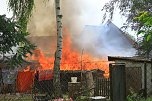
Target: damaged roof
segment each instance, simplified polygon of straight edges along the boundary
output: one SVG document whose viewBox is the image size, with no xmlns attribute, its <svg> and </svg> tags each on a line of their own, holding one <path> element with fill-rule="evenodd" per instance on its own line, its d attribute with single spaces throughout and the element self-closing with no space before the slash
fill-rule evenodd
<svg viewBox="0 0 152 101">
<path fill-rule="evenodd" d="M 150 62 L 151 64 L 151 60 L 149 59 L 148 59 L 141 57 L 133 56 L 135 57 L 127 57 L 113 56 L 108 56 L 108 61 L 112 61 L 121 60 L 131 61 L 138 62 Z"/>
</svg>

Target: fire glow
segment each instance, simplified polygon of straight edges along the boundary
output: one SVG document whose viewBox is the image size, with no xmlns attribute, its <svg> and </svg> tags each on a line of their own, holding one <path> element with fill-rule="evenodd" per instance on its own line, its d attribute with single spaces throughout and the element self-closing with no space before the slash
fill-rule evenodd
<svg viewBox="0 0 152 101">
<path fill-rule="evenodd" d="M 108 65 L 109 65 L 106 59 L 100 58 L 96 58 L 91 55 L 90 54 L 85 52 L 82 55 L 82 53 L 75 50 L 73 50 L 71 44 L 72 46 L 70 35 L 67 30 L 64 30 L 63 33 L 66 33 L 66 37 L 63 37 L 63 43 L 62 56 L 61 61 L 60 70 L 88 70 L 99 69 L 105 71 L 105 75 L 106 73 L 108 76 L 109 68 L 108 70 Z M 39 65 L 40 63 L 39 67 L 36 68 L 39 70 L 51 70 L 49 69 L 53 70 L 54 64 L 54 56 L 50 57 L 45 56 L 45 52 L 44 54 L 40 49 L 36 49 L 35 51 L 34 49 L 33 55 L 29 58 L 27 59 L 30 60 L 38 61 Z M 29 68 L 30 67 L 26 68 L 29 69 Z"/>
</svg>

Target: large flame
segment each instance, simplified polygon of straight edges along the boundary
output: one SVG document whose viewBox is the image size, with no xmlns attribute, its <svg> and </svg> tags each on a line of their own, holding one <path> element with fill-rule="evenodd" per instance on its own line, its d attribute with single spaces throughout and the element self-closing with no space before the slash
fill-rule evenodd
<svg viewBox="0 0 152 101">
<path fill-rule="evenodd" d="M 62 53 L 61 64 L 60 69 L 63 70 L 88 70 L 99 69 L 104 71 L 108 74 L 109 71 L 108 66 L 108 61 L 106 59 L 100 58 L 96 58 L 85 52 L 82 52 L 82 53 L 72 49 L 71 45 L 71 40 L 70 35 L 67 30 L 64 30 L 64 33 L 66 33 L 66 37 L 63 37 L 63 48 Z M 52 69 L 53 71 L 54 61 L 54 56 L 50 57 L 46 57 L 45 54 L 46 53 L 44 53 L 39 49 L 35 49 L 33 53 L 35 53 L 29 58 L 31 59 L 39 62 L 40 66 L 36 68 L 38 68 L 38 70 L 43 70 Z"/>
</svg>

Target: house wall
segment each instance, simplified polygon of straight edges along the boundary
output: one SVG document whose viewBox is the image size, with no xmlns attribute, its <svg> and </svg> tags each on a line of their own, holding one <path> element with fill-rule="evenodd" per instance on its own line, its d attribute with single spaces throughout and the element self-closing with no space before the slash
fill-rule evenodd
<svg viewBox="0 0 152 101">
<path fill-rule="evenodd" d="M 142 71 L 142 77 L 141 75 L 142 79 L 141 77 L 142 81 L 142 89 L 144 89 L 144 82 L 145 84 L 144 80 L 145 76 L 144 78 L 144 62 L 131 61 L 125 60 L 116 60 L 115 63 L 125 63 L 127 69 L 128 68 L 140 67 Z M 147 94 L 148 94 L 152 93 L 152 68 L 151 63 L 146 63 L 147 67 L 146 65 L 147 69 L 147 74 L 146 72 L 147 76 Z"/>
<path fill-rule="evenodd" d="M 44 53 L 45 53 L 46 56 L 54 56 L 54 55 L 56 48 L 56 42 L 57 44 L 56 38 L 58 37 L 54 36 L 31 36 L 33 37 L 28 37 L 29 41 L 30 41 L 37 46 L 38 50 L 39 49 Z"/>
</svg>

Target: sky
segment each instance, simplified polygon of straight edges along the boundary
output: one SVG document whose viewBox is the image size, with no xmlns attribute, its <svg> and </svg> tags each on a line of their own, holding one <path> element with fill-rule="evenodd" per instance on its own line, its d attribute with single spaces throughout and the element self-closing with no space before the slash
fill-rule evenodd
<svg viewBox="0 0 152 101">
<path fill-rule="evenodd" d="M 84 24 L 82 25 L 100 25 L 102 21 L 103 12 L 101 10 L 104 4 L 108 2 L 110 0 L 77 0 L 77 1 L 82 3 L 84 7 L 79 6 L 82 8 L 81 15 L 82 19 L 86 19 L 84 20 L 83 21 Z M 124 17 L 120 15 L 118 10 L 115 10 L 114 15 L 114 17 L 112 21 L 116 26 L 120 28 L 120 26 L 121 28 L 124 22 L 125 22 L 125 18 Z M 3 15 L 1 14 L 5 14 L 8 16 L 6 17 L 10 17 L 12 16 L 12 12 L 9 12 L 7 5 L 7 1 L 9 0 L 0 0 L 0 14 Z M 133 34 L 135 33 L 132 33 L 129 29 L 128 31 L 129 33 Z"/>
<path fill-rule="evenodd" d="M 82 2 L 84 3 L 85 1 L 85 6 L 86 4 L 85 9 L 87 11 L 83 11 L 82 16 L 84 18 L 89 20 L 86 20 L 86 26 L 87 24 L 92 25 L 97 25 L 101 24 L 103 14 L 102 14 L 101 10 L 104 4 L 110 0 L 83 0 Z M 7 5 L 7 1 L 9 0 L 1 0 L 0 3 L 0 14 L 3 15 L 1 14 L 5 14 L 8 16 L 6 17 L 11 17 L 12 13 L 10 12 L 9 11 Z M 123 18 L 119 15 L 120 16 L 114 17 L 113 23 L 117 25 L 119 27 L 123 26 L 122 25 Z M 118 13 L 120 12 L 116 12 L 116 15 L 120 14 Z"/>
<path fill-rule="evenodd" d="M 7 5 L 7 0 L 0 0 L 0 15 L 5 14 L 8 16 L 6 17 L 11 17 L 12 16 L 12 12 L 9 12 Z"/>
<path fill-rule="evenodd" d="M 103 13 L 101 10 L 105 3 L 106 3 L 110 0 L 74 0 L 74 2 L 71 0 L 66 0 L 62 3 L 69 7 L 61 7 L 64 9 L 62 14 L 63 14 L 64 19 L 63 23 L 69 24 L 69 28 L 70 27 L 75 30 L 72 32 L 76 32 L 77 28 L 75 27 L 82 27 L 77 29 L 81 29 L 80 32 L 81 34 L 81 31 L 85 26 L 86 25 L 93 25 L 97 26 L 101 25 Z M 49 17 L 48 14 L 50 14 L 51 10 L 53 10 L 53 9 L 48 7 L 44 7 L 44 8 L 45 9 L 41 9 L 42 8 L 40 5 L 40 9 L 37 10 L 38 11 L 36 14 L 38 13 L 39 16 L 39 13 L 43 15 L 38 17 L 37 14 L 34 19 L 30 22 L 35 22 L 31 24 L 36 24 L 37 26 L 38 27 L 34 28 L 33 25 L 31 28 L 33 29 L 38 29 L 38 32 L 36 30 L 37 35 L 39 35 L 43 33 L 43 30 L 48 31 L 44 28 L 46 25 L 46 28 L 48 24 L 51 24 L 52 26 L 52 23 L 47 23 L 50 22 L 51 17 L 55 17 L 51 15 Z M 125 18 L 119 14 L 119 10 L 115 10 L 114 15 L 112 22 L 119 28 L 122 27 L 123 23 L 124 23 L 126 18 Z M 5 14 L 6 14 L 7 17 L 11 17 L 13 13 L 8 11 L 7 2 L 9 0 L 0 0 L 0 15 Z M 134 35 L 135 34 L 131 32 L 133 31 L 128 30 L 128 34 L 129 32 L 133 37 Z M 52 0 L 50 0 L 49 5 L 55 5 L 51 3 L 54 1 Z M 48 32 L 53 29 L 51 27 L 47 27 L 49 28 Z M 35 1 L 38 2 L 41 4 L 42 1 L 38 0 Z M 41 32 L 40 28 L 41 29 L 42 29 L 42 33 L 38 33 L 39 32 Z M 30 33 L 33 34 L 34 32 L 34 31 Z M 70 5 L 70 4 L 74 4 L 75 5 Z M 47 5 L 42 5 L 45 6 L 49 6 Z M 38 5 L 37 9 L 39 7 Z M 41 25 L 39 26 L 37 25 Z M 43 24 L 43 28 L 42 26 Z M 71 22 L 72 21 L 74 22 Z"/>
</svg>

